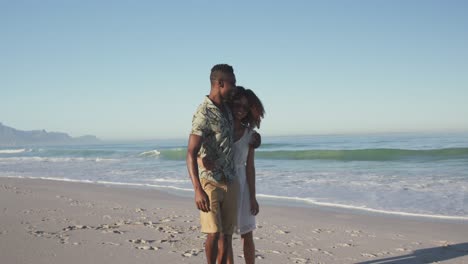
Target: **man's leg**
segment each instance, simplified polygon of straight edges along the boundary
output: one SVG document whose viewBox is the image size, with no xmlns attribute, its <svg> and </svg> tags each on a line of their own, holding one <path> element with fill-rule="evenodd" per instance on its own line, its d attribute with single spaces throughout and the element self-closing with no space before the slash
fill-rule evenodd
<svg viewBox="0 0 468 264">
<path fill-rule="evenodd" d="M 206 212 L 200 212 L 201 229 L 202 233 L 208 234 L 205 243 L 205 251 L 208 264 L 215 264 L 218 253 L 218 242 L 221 229 L 221 212 L 220 208 L 224 195 L 224 190 L 218 187 L 216 183 L 210 182 L 202 179 L 202 186 L 204 190 L 207 194 L 209 198 L 210 202 L 210 211 L 205 213 Z"/>
<path fill-rule="evenodd" d="M 219 233 L 208 233 L 207 236 L 205 243 L 205 252 L 208 264 L 216 264 L 216 258 L 218 254 L 218 245 Z"/>
</svg>

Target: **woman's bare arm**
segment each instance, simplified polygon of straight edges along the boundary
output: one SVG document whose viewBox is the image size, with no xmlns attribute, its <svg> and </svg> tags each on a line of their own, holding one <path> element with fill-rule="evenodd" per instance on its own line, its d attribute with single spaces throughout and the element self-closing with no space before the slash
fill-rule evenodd
<svg viewBox="0 0 468 264">
<path fill-rule="evenodd" d="M 254 155 L 255 151 L 254 147 L 250 146 L 249 145 L 249 150 L 247 160 L 246 170 L 247 184 L 249 189 L 250 197 L 251 212 L 253 215 L 257 215 L 259 211 L 259 207 L 258 203 L 256 199 L 256 182 L 255 178 L 256 178 L 255 172 Z"/>
</svg>

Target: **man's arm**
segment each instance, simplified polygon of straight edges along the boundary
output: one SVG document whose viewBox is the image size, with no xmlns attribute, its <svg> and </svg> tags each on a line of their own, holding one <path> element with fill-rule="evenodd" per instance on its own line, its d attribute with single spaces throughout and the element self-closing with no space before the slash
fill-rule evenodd
<svg viewBox="0 0 468 264">
<path fill-rule="evenodd" d="M 197 135 L 191 134 L 189 138 L 186 160 L 188 172 L 190 176 L 194 188 L 195 194 L 195 202 L 198 209 L 204 212 L 210 211 L 209 199 L 207 195 L 202 188 L 199 177 L 197 160 L 197 156 L 202 144 L 202 137 Z"/>
</svg>

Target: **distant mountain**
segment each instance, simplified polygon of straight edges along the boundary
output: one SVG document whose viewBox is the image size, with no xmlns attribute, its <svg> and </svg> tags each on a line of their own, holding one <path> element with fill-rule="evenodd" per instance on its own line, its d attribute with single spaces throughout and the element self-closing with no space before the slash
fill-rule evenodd
<svg viewBox="0 0 468 264">
<path fill-rule="evenodd" d="M 0 122 L 0 146 L 11 146 L 34 145 L 56 145 L 79 144 L 93 144 L 101 142 L 97 137 L 90 135 L 74 138 L 70 137 L 68 134 L 59 132 L 48 132 L 44 130 L 40 130 L 26 131 L 18 130 L 4 125 Z"/>
</svg>

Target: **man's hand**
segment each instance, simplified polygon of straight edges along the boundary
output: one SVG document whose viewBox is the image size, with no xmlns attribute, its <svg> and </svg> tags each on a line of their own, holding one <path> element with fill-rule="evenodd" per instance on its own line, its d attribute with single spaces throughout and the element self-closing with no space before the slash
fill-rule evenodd
<svg viewBox="0 0 468 264">
<path fill-rule="evenodd" d="M 208 197 L 204 190 L 200 189 L 197 189 L 195 192 L 195 202 L 198 209 L 204 212 L 209 212 L 210 210 L 210 202 Z"/>
<path fill-rule="evenodd" d="M 255 133 L 253 133 L 250 141 L 249 144 L 251 146 L 255 149 L 259 147 L 261 144 L 261 135 L 255 131 L 253 132 Z"/>
<path fill-rule="evenodd" d="M 252 215 L 257 215 L 259 212 L 259 205 L 256 199 L 254 198 L 255 199 L 251 199 L 250 202 L 251 211 Z"/>
<path fill-rule="evenodd" d="M 191 134 L 189 138 L 189 142 L 187 152 L 186 161 L 189 174 L 194 188 L 195 194 L 195 201 L 196 207 L 200 210 L 204 212 L 209 212 L 210 210 L 209 198 L 203 189 L 202 189 L 199 177 L 198 172 L 197 156 L 202 144 L 202 138 L 203 137 Z"/>
</svg>

